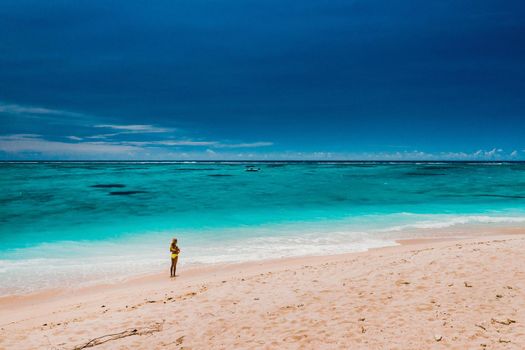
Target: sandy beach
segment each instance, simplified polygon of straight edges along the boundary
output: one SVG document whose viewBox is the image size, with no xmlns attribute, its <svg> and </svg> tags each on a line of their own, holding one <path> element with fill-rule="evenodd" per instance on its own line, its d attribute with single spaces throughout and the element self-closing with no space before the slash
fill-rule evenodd
<svg viewBox="0 0 525 350">
<path fill-rule="evenodd" d="M 515 234 L 457 240 L 412 240 L 399 246 L 372 250 L 367 252 L 323 257 L 298 258 L 181 270 L 178 278 L 172 280 L 161 274 L 128 281 L 119 285 L 105 285 L 74 291 L 51 292 L 37 295 L 4 298 L 0 302 L 0 349 L 7 349 L 349 349 L 524 349 L 525 342 L 525 234 Z"/>
</svg>

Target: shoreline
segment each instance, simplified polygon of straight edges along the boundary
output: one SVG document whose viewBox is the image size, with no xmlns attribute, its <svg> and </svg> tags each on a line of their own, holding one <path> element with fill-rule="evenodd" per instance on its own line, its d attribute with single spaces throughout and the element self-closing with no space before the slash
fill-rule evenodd
<svg viewBox="0 0 525 350">
<path fill-rule="evenodd" d="M 290 227 L 277 225 L 269 235 L 269 244 L 265 244 L 264 235 L 232 240 L 233 245 L 228 252 L 223 254 L 216 249 L 210 251 L 207 245 L 200 247 L 189 242 L 184 248 L 185 252 L 183 258 L 179 260 L 179 267 L 185 271 L 191 271 L 196 268 L 215 266 L 225 266 L 247 262 L 254 262 L 295 257 L 320 256 L 364 251 L 399 244 L 400 241 L 441 237 L 445 239 L 484 236 L 502 234 L 525 233 L 525 216 L 502 214 L 492 216 L 488 213 L 476 215 L 472 214 L 457 215 L 441 214 L 393 226 L 389 224 L 389 230 L 379 230 L 366 233 L 361 237 L 359 232 L 350 230 L 347 236 L 340 221 L 328 221 L 318 226 L 309 226 L 308 222 L 302 223 L 304 232 L 299 225 L 289 232 L 280 230 Z M 159 244 L 165 240 L 161 237 L 155 237 L 150 245 L 131 243 L 132 250 L 143 250 L 151 253 L 136 256 L 124 255 L 110 250 L 119 245 L 114 242 L 90 241 L 77 243 L 70 241 L 51 243 L 35 255 L 38 247 L 29 247 L 27 251 L 15 252 L 11 258 L 9 250 L 3 258 L 1 275 L 5 282 L 0 288 L 0 305 L 5 298 L 30 296 L 47 293 L 61 293 L 65 290 L 78 290 L 104 285 L 122 284 L 134 279 L 163 273 L 165 268 L 169 263 Z M 72 250 L 76 253 L 76 259 L 65 258 Z M 332 232 L 336 233 L 335 239 L 331 239 Z M 100 254 L 100 259 L 92 259 Z M 80 257 L 79 262 L 74 261 Z"/>
<path fill-rule="evenodd" d="M 367 248 L 363 251 L 316 255 L 305 255 L 236 262 L 226 262 L 192 265 L 185 268 L 179 267 L 179 271 L 184 271 L 181 276 L 180 272 L 176 277 L 197 277 L 225 269 L 249 268 L 255 266 L 282 264 L 309 259 L 324 259 L 332 257 L 361 254 L 365 254 L 372 251 L 395 248 L 395 247 L 464 240 L 511 235 L 525 235 L 525 227 L 511 226 L 490 227 L 490 233 L 476 234 L 471 232 L 480 228 L 472 224 L 470 227 L 457 228 L 456 230 L 444 235 L 430 236 L 422 236 L 411 238 L 403 238 L 393 239 L 383 246 Z M 81 287 L 49 288 L 37 292 L 19 293 L 0 296 L 0 312 L 8 306 L 17 305 L 23 306 L 39 302 L 51 301 L 57 298 L 66 297 L 75 294 L 87 294 L 101 290 L 110 290 L 114 288 L 125 288 L 130 285 L 163 281 L 167 279 L 166 272 L 157 272 L 128 276 L 114 282 L 96 282 Z M 169 267 L 167 262 L 166 269 Z"/>
</svg>

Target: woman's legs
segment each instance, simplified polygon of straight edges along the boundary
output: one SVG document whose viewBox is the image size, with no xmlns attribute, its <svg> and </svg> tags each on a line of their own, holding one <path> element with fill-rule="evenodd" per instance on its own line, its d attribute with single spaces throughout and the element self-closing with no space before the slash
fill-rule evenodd
<svg viewBox="0 0 525 350">
<path fill-rule="evenodd" d="M 176 269 L 178 260 L 178 256 L 174 259 L 172 259 L 173 271 L 173 277 L 176 277 Z"/>
</svg>

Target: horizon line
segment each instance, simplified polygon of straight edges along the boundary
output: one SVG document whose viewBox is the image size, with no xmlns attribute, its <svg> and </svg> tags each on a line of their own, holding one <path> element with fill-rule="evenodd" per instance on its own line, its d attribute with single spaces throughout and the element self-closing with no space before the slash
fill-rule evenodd
<svg viewBox="0 0 525 350">
<path fill-rule="evenodd" d="M 342 159 L 328 160 L 316 160 L 312 159 L 308 160 L 259 160 L 255 159 L 235 160 L 220 159 L 214 160 L 171 160 L 167 159 L 161 160 L 148 159 L 138 160 L 102 160 L 98 159 L 76 160 L 45 160 L 41 159 L 39 160 L 0 160 L 0 163 L 43 163 L 58 162 L 62 163 L 69 162 L 73 163 L 86 162 L 112 163 L 141 162 L 150 162 L 165 163 L 169 162 L 174 163 L 186 163 L 190 162 L 195 163 L 219 162 L 240 163 L 256 162 L 261 163 L 306 163 L 310 162 L 323 163 L 388 163 L 441 163 L 445 162 L 454 163 L 499 163 L 503 162 L 508 163 L 525 163 L 525 160 L 508 160 L 504 159 L 498 160 L 452 160 L 448 159 L 438 160 L 360 160 L 346 160 Z"/>
</svg>

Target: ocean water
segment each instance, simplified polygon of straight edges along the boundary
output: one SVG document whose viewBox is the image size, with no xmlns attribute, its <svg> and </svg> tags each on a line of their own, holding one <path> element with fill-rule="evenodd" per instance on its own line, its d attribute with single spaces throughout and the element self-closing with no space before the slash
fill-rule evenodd
<svg viewBox="0 0 525 350">
<path fill-rule="evenodd" d="M 169 269 L 169 244 L 172 237 L 179 237 L 181 251 L 181 266 L 295 256 L 349 252 L 393 244 L 396 238 L 441 233 L 468 225 L 488 226 L 525 225 L 525 163 L 417 163 L 337 162 L 331 163 L 277 162 L 257 163 L 260 172 L 246 172 L 246 163 L 222 162 L 2 162 L 0 169 L 0 295 L 105 281 L 113 281 L 133 275 Z"/>
</svg>

